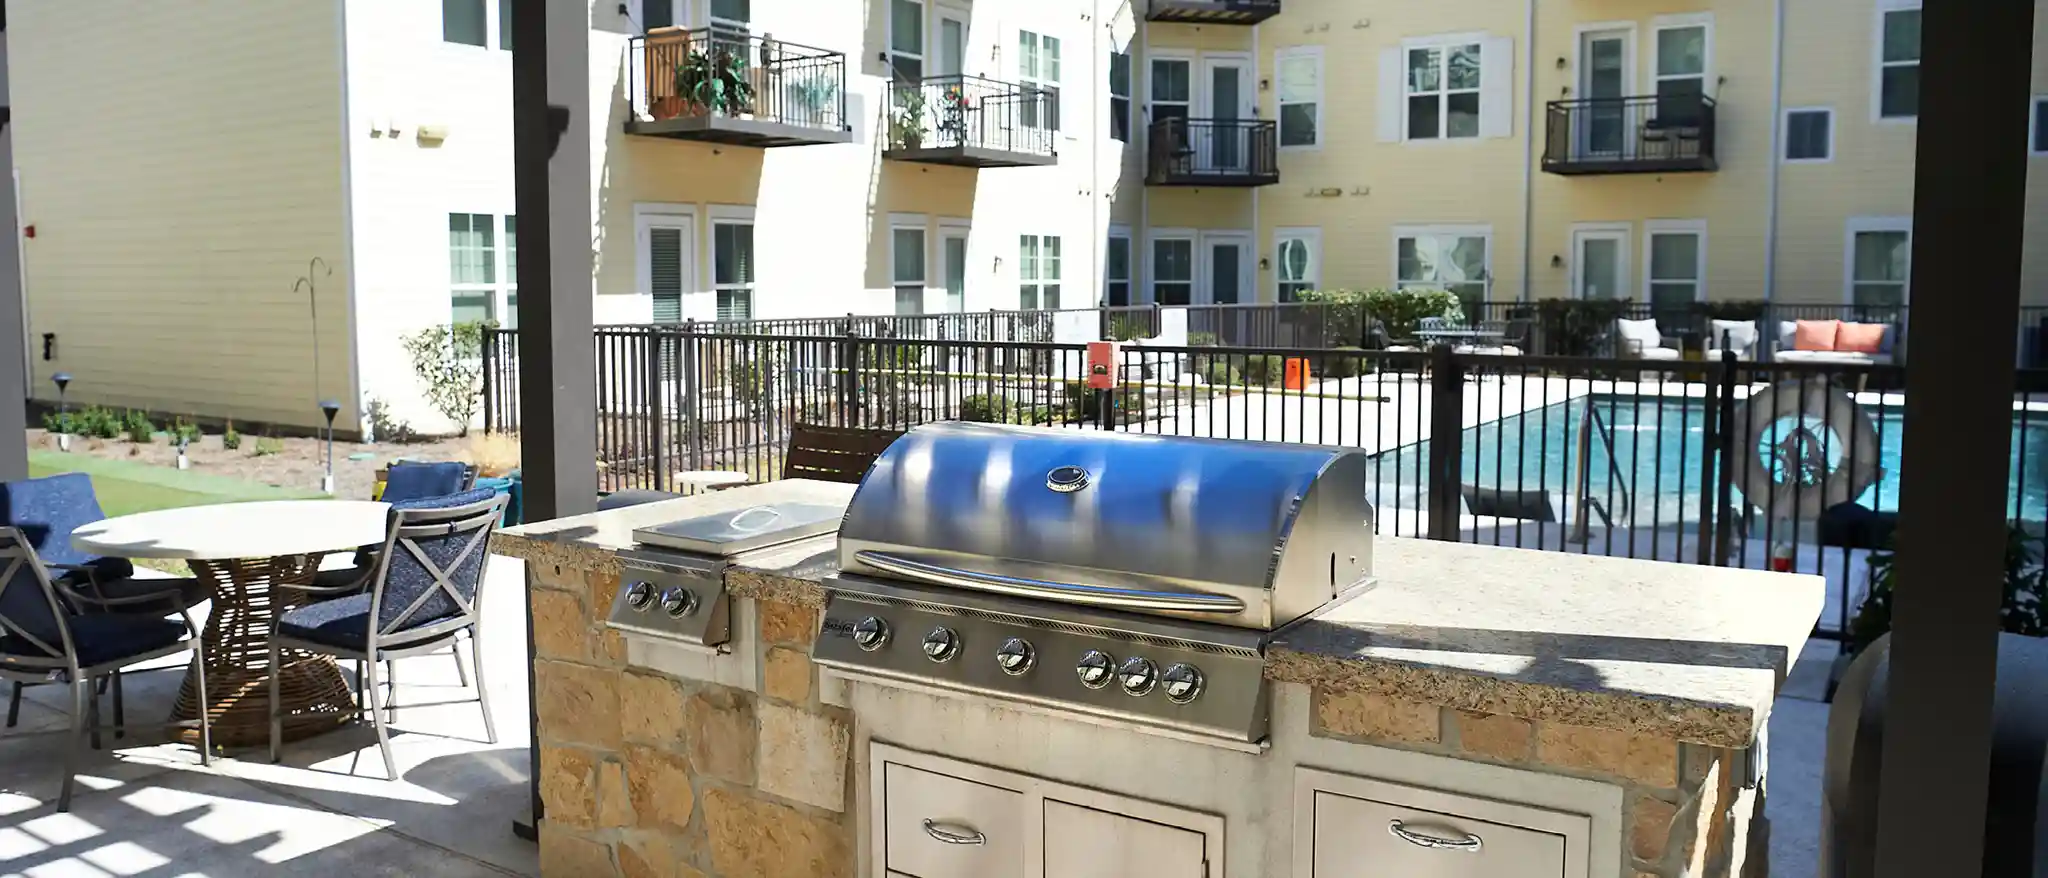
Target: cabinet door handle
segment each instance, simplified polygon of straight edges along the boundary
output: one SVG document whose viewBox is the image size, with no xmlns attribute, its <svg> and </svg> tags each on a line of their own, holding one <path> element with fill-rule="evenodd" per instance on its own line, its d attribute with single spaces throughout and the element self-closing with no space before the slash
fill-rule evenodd
<svg viewBox="0 0 2048 878">
<path fill-rule="evenodd" d="M 954 845 L 969 845 L 976 846 L 986 844 L 987 839 L 985 834 L 968 826 L 955 824 L 943 824 L 926 817 L 922 822 L 922 828 L 930 837 L 942 843 Z"/>
<path fill-rule="evenodd" d="M 1478 853 L 1482 849 L 1483 841 L 1479 836 L 1468 833 L 1463 840 L 1444 838 L 1416 832 L 1406 829 L 1402 821 L 1397 818 L 1389 822 L 1388 831 L 1394 836 L 1417 846 L 1434 849 L 1471 853 Z"/>
</svg>

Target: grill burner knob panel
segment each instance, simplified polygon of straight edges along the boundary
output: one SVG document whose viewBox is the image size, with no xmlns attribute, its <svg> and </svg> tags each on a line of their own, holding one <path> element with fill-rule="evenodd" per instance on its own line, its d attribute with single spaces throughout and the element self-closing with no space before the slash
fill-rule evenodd
<svg viewBox="0 0 2048 878">
<path fill-rule="evenodd" d="M 861 650 L 871 652 L 879 649 L 886 644 L 890 636 L 890 628 L 884 620 L 875 616 L 868 616 L 857 622 L 853 630 L 852 639 Z"/>
<path fill-rule="evenodd" d="M 1012 676 L 1019 676 L 1029 671 L 1035 661 L 1035 651 L 1028 641 L 1020 637 L 1013 637 L 1006 640 L 999 648 L 996 654 L 996 660 L 1000 669 Z"/>
<path fill-rule="evenodd" d="M 960 637 L 953 629 L 943 626 L 934 627 L 924 638 L 922 645 L 924 653 L 932 661 L 941 663 L 949 661 L 958 655 L 960 648 Z"/>
<path fill-rule="evenodd" d="M 1081 657 L 1076 667 L 1076 671 L 1081 683 L 1086 687 L 1092 689 L 1099 689 L 1107 685 L 1115 674 L 1115 661 L 1113 657 L 1099 650 L 1088 650 Z"/>
<path fill-rule="evenodd" d="M 680 618 L 693 614 L 699 606 L 699 599 L 691 590 L 680 587 L 672 587 L 661 594 L 662 609 L 671 617 Z"/>
<path fill-rule="evenodd" d="M 1126 693 L 1133 696 L 1142 696 L 1153 690 L 1159 679 L 1158 667 L 1151 661 L 1142 657 L 1132 657 L 1124 662 L 1118 669 L 1119 685 Z"/>
<path fill-rule="evenodd" d="M 656 594 L 655 589 L 652 584 L 644 581 L 635 582 L 628 588 L 627 597 L 627 603 L 633 610 L 644 611 L 654 602 Z"/>
<path fill-rule="evenodd" d="M 1183 663 L 1175 663 L 1167 668 L 1161 678 L 1161 685 L 1168 700 L 1176 704 L 1187 704 L 1195 700 L 1201 693 L 1205 681 L 1203 676 L 1198 669 L 1191 665 Z"/>
</svg>

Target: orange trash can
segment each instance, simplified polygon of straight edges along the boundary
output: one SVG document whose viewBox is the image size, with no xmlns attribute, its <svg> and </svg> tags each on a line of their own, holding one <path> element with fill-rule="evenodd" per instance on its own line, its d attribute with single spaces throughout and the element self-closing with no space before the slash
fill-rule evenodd
<svg viewBox="0 0 2048 878">
<path fill-rule="evenodd" d="M 1311 380 L 1309 364 L 1305 358 L 1287 358 L 1284 363 L 1283 384 L 1284 389 L 1301 391 L 1306 390 Z"/>
</svg>

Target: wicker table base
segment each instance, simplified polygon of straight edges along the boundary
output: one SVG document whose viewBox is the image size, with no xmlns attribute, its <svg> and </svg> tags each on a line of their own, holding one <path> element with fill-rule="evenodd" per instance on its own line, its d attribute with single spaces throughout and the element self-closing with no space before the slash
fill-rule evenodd
<svg viewBox="0 0 2048 878">
<path fill-rule="evenodd" d="M 212 603 L 202 639 L 205 650 L 207 691 L 204 701 L 210 713 L 213 743 L 223 747 L 262 746 L 269 740 L 268 640 L 277 614 L 305 602 L 303 594 L 288 587 L 308 583 L 319 565 L 315 556 L 297 555 L 276 558 L 231 561 L 195 560 L 188 562 L 196 577 L 210 584 Z M 280 692 L 285 703 L 284 740 L 297 740 L 336 728 L 356 716 L 356 700 L 333 658 L 288 651 L 284 654 Z M 196 720 L 199 701 L 196 678 L 188 671 L 173 711 L 173 720 Z M 196 741 L 196 729 L 185 734 Z"/>
</svg>

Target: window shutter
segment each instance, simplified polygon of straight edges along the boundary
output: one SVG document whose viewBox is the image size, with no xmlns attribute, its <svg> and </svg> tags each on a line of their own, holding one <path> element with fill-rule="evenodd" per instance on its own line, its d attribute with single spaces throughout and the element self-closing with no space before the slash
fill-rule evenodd
<svg viewBox="0 0 2048 878">
<path fill-rule="evenodd" d="M 1513 39 L 1506 37 L 1490 37 L 1483 44 L 1482 55 L 1480 125 L 1480 136 L 1490 138 L 1507 137 L 1513 134 L 1514 78 L 1513 53 Z"/>
<path fill-rule="evenodd" d="M 683 280 L 681 274 L 682 240 L 680 230 L 672 228 L 652 228 L 650 232 L 649 250 L 651 291 L 653 300 L 652 321 L 659 323 L 681 322 Z"/>
<path fill-rule="evenodd" d="M 1398 48 L 1391 48 L 1382 51 L 1379 58 L 1379 69 L 1377 117 L 1378 140 L 1382 142 L 1398 142 L 1402 140 L 1401 122 L 1403 114 L 1404 80 L 1402 65 L 1402 51 Z"/>
</svg>

